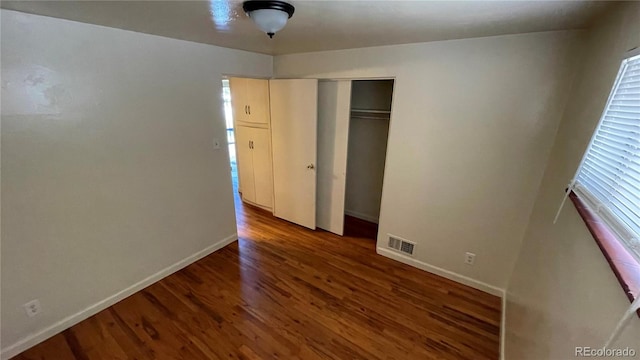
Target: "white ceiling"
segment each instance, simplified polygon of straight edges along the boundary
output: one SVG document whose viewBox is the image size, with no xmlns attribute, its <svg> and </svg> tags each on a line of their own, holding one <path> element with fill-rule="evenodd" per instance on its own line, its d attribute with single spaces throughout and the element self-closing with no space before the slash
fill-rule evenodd
<svg viewBox="0 0 640 360">
<path fill-rule="evenodd" d="M 574 1 L 372 1 L 303 0 L 290 1 L 297 10 L 287 26 L 272 39 L 260 32 L 242 10 L 242 1 L 86 1 L 1 1 L 2 8 L 124 29 L 268 54 L 281 54 L 385 45 L 566 29 L 587 28 L 594 19 L 614 5 L 610 2 Z"/>
</svg>

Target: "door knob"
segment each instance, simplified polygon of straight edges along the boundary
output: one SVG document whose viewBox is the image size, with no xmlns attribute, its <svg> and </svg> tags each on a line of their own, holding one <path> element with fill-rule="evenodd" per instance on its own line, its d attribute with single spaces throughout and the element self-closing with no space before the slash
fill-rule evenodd
<svg viewBox="0 0 640 360">
<path fill-rule="evenodd" d="M 314 164 L 311 164 L 307 166 L 307 169 L 314 169 L 315 168 Z"/>
</svg>

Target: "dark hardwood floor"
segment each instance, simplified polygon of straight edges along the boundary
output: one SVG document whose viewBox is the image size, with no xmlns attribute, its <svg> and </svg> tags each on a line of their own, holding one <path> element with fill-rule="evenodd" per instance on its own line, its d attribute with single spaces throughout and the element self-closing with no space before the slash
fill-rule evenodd
<svg viewBox="0 0 640 360">
<path fill-rule="evenodd" d="M 238 209 L 239 240 L 17 356 L 15 359 L 359 359 L 499 359 L 500 298 L 496 297 L 377 255 L 374 240 L 355 236 L 340 237 L 324 231 L 312 231 L 275 218 L 264 210 L 240 205 Z"/>
<path fill-rule="evenodd" d="M 351 216 L 345 215 L 344 226 L 344 236 L 351 237 L 369 239 L 376 240 L 377 236 L 378 228 L 378 224 L 374 223 Z"/>
</svg>

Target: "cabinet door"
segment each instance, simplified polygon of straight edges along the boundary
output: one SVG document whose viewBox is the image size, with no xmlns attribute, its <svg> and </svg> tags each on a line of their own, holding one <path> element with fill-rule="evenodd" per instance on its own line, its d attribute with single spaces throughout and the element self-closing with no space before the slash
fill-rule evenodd
<svg viewBox="0 0 640 360">
<path fill-rule="evenodd" d="M 245 122 L 249 121 L 248 104 L 249 102 L 247 90 L 247 81 L 250 79 L 242 78 L 229 78 L 229 83 L 231 94 L 231 100 L 232 104 L 234 121 L 237 122 Z"/>
<path fill-rule="evenodd" d="M 253 154 L 253 164 L 255 191 L 255 203 L 268 208 L 272 208 L 273 196 L 273 185 L 272 164 L 270 144 L 270 133 L 268 129 L 262 129 L 252 128 Z"/>
<path fill-rule="evenodd" d="M 269 81 L 261 79 L 246 79 L 247 94 L 249 109 L 248 121 L 252 123 L 268 124 L 270 115 L 269 111 Z"/>
<path fill-rule="evenodd" d="M 256 202 L 254 173 L 253 166 L 254 168 L 251 146 L 252 128 L 237 126 L 235 132 L 236 140 L 237 162 L 239 177 L 241 181 L 242 197 L 244 201 Z"/>
</svg>

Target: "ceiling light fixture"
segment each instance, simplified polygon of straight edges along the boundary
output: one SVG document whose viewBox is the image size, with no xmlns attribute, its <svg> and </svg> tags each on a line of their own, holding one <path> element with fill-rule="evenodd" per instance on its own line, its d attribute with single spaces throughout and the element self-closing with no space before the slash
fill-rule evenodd
<svg viewBox="0 0 640 360">
<path fill-rule="evenodd" d="M 243 2 L 243 9 L 256 25 L 261 30 L 266 33 L 271 38 L 286 25 L 288 19 L 292 17 L 295 9 L 293 5 L 282 1 L 272 1 L 252 0 Z"/>
</svg>

